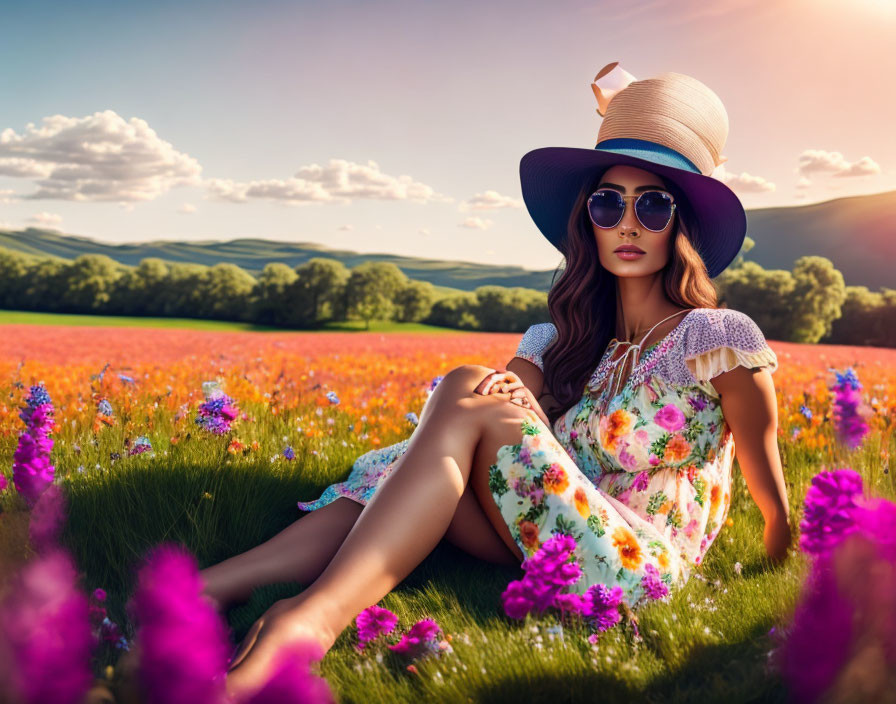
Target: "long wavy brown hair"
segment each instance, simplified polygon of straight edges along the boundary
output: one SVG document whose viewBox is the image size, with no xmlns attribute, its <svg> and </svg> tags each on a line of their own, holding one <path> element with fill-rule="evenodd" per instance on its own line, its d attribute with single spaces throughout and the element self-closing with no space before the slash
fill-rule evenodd
<svg viewBox="0 0 896 704">
<path fill-rule="evenodd" d="M 615 334 L 616 324 L 616 276 L 601 265 L 592 225 L 586 209 L 587 199 L 596 189 L 605 170 L 599 176 L 585 183 L 577 197 L 568 222 L 567 236 L 559 245 L 566 264 L 558 268 L 561 273 L 548 294 L 548 305 L 551 318 L 558 335 L 543 354 L 544 382 L 560 406 L 547 416 L 552 423 L 580 400 L 585 386 Z M 688 236 L 696 234 L 698 225 L 689 202 L 682 191 L 668 179 L 660 177 L 676 204 L 674 231 L 671 238 L 671 257 L 662 272 L 664 292 L 670 301 L 683 308 L 716 308 L 718 303 L 717 292 L 704 263 Z"/>
</svg>

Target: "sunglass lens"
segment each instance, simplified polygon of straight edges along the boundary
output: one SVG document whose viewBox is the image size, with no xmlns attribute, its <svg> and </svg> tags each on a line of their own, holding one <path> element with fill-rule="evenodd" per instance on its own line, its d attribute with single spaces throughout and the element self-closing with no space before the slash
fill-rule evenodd
<svg viewBox="0 0 896 704">
<path fill-rule="evenodd" d="M 624 201 L 618 192 L 610 190 L 600 190 L 591 195 L 588 205 L 590 217 L 594 223 L 600 227 L 609 228 L 615 226 L 619 221 L 622 215 L 624 208 Z"/>
<path fill-rule="evenodd" d="M 658 191 L 650 191 L 642 195 L 636 202 L 636 214 L 641 223 L 650 230 L 661 231 L 668 225 L 672 215 L 672 200 L 669 195 Z"/>
</svg>

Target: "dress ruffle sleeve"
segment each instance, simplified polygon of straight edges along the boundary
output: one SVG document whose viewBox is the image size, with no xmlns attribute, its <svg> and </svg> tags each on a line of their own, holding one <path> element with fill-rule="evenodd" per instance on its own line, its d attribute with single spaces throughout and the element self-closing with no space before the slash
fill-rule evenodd
<svg viewBox="0 0 896 704">
<path fill-rule="evenodd" d="M 685 343 L 685 363 L 693 378 L 701 384 L 707 384 L 713 377 L 733 369 L 739 365 L 749 368 L 768 368 L 771 374 L 777 370 L 778 364 L 776 353 L 771 349 L 758 325 L 747 314 L 731 309 L 707 309 L 704 315 L 689 329 Z"/>
<path fill-rule="evenodd" d="M 557 332 L 555 326 L 550 322 L 545 323 L 540 323 L 530 326 L 524 334 L 520 342 L 515 355 L 531 362 L 543 370 L 543 353 L 551 342 L 555 339 Z"/>
</svg>

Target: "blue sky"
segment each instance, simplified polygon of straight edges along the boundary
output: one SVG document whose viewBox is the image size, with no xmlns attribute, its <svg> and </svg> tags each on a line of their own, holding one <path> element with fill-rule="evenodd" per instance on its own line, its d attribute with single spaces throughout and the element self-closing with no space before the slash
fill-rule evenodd
<svg viewBox="0 0 896 704">
<path fill-rule="evenodd" d="M 674 70 L 700 79 L 721 96 L 731 122 L 724 167 L 714 174 L 739 194 L 746 208 L 801 204 L 896 189 L 896 141 L 891 136 L 896 55 L 887 45 L 896 32 L 896 1 L 777 0 L 767 3 L 721 0 L 710 5 L 687 0 L 514 2 L 345 2 L 94 2 L 0 2 L 0 226 L 17 229 L 34 224 L 111 242 L 265 238 L 357 250 L 551 269 L 560 256 L 534 226 L 521 201 L 518 168 L 523 153 L 540 146 L 594 147 L 600 122 L 590 84 L 599 68 L 615 60 L 639 79 Z"/>
</svg>

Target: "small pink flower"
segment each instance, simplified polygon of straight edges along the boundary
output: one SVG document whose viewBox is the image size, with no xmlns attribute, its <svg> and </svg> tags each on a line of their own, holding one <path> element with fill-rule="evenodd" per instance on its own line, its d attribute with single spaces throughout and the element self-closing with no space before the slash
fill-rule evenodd
<svg viewBox="0 0 896 704">
<path fill-rule="evenodd" d="M 670 403 L 666 405 L 655 414 L 653 419 L 656 424 L 670 432 L 676 432 L 685 426 L 686 420 L 684 413 L 676 406 Z"/>
<path fill-rule="evenodd" d="M 397 615 L 387 609 L 374 605 L 359 613 L 356 619 L 359 642 L 357 646 L 358 650 L 363 650 L 367 643 L 382 635 L 387 635 L 393 631 L 398 621 Z"/>
</svg>

